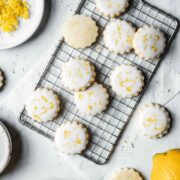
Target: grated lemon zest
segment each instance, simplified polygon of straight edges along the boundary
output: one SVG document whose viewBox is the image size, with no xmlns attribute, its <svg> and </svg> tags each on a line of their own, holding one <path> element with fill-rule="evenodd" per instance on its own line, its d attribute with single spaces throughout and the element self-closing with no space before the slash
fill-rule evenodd
<svg viewBox="0 0 180 180">
<path fill-rule="evenodd" d="M 29 17 L 29 4 L 24 0 L 0 0 L 0 29 L 4 32 L 10 32 L 14 31 L 18 28 L 19 24 L 19 18 L 28 19 Z"/>
</svg>

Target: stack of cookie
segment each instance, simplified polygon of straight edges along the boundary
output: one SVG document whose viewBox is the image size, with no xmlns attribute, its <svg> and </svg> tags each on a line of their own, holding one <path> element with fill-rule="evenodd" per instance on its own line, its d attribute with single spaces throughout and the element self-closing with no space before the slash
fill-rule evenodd
<svg viewBox="0 0 180 180">
<path fill-rule="evenodd" d="M 95 115 L 100 113 L 104 110 L 105 110 L 107 105 L 109 101 L 108 100 L 109 96 L 106 89 L 104 88 L 102 84 L 96 83 L 95 80 L 96 75 L 94 66 L 93 65 L 90 61 L 76 58 L 77 59 L 72 59 L 63 65 L 62 70 L 61 78 L 63 83 L 65 87 L 73 93 L 75 98 L 75 103 L 77 107 L 80 111 L 86 115 Z"/>
</svg>

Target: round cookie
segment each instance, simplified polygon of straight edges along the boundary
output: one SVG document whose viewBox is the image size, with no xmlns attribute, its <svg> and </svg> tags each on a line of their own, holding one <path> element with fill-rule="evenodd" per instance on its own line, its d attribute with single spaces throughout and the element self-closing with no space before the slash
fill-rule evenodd
<svg viewBox="0 0 180 180">
<path fill-rule="evenodd" d="M 170 127 L 170 119 L 169 114 L 165 109 L 165 108 L 157 104 L 146 104 L 148 105 L 144 105 L 140 110 L 139 115 L 141 126 L 142 131 L 144 134 L 146 136 L 150 138 L 159 138 L 167 134 L 168 130 Z"/>
<path fill-rule="evenodd" d="M 106 27 L 104 33 L 104 42 L 106 47 L 111 51 L 117 54 L 124 54 L 130 52 L 132 49 L 132 41 L 135 33 L 135 29 L 131 24 L 124 20 L 113 20 L 115 21 L 111 21 Z"/>
<path fill-rule="evenodd" d="M 110 175 L 104 178 L 104 180 L 143 180 L 143 179 L 139 172 L 133 169 L 125 168 L 117 170 Z"/>
<path fill-rule="evenodd" d="M 129 0 L 95 0 L 97 9 L 99 12 L 106 16 L 113 17 L 118 16 L 124 12 L 129 5 Z"/>
<path fill-rule="evenodd" d="M 135 33 L 133 41 L 133 47 L 135 51 L 136 54 L 141 58 L 145 60 L 152 60 L 158 58 L 163 52 L 165 48 L 166 44 L 166 39 L 164 35 L 160 30 L 155 28 L 151 26 L 145 26 L 141 28 Z"/>
<path fill-rule="evenodd" d="M 74 48 L 85 48 L 90 46 L 91 44 L 95 42 L 98 35 L 98 27 L 96 26 L 96 22 L 89 17 L 82 15 L 74 15 L 64 24 L 63 31 L 63 35 L 66 42 L 68 44 Z"/>
<path fill-rule="evenodd" d="M 75 103 L 78 109 L 83 113 L 87 115 L 94 115 L 99 114 L 106 109 L 107 105 L 109 102 L 108 97 L 109 99 L 109 96 L 106 89 L 100 84 L 94 83 L 91 87 L 84 91 L 78 92 L 76 92 L 74 96 L 75 96 Z"/>
<path fill-rule="evenodd" d="M 86 128 L 81 124 L 75 121 L 71 122 L 67 122 L 58 127 L 58 129 L 56 130 L 54 142 L 55 148 L 57 151 L 58 152 L 68 154 L 79 154 L 85 149 L 87 145 L 89 140 L 89 136 Z"/>
<path fill-rule="evenodd" d="M 62 69 L 61 79 L 65 87 L 72 91 L 79 91 L 84 90 L 92 84 L 95 80 L 95 76 L 96 76 L 95 72 L 94 67 L 88 60 L 72 59 L 73 60 L 70 60 L 66 63 L 65 64 Z"/>
<path fill-rule="evenodd" d="M 60 100 L 58 96 L 52 91 L 45 88 L 39 88 L 33 92 L 30 96 L 27 102 L 26 107 L 28 115 L 33 119 L 40 122 L 47 122 L 55 119 L 57 116 L 60 110 Z"/>
<path fill-rule="evenodd" d="M 2 71 L 0 69 L 0 90 L 3 86 L 4 84 L 3 80 L 4 82 L 4 79 Z"/>
<path fill-rule="evenodd" d="M 118 95 L 124 98 L 128 97 L 129 98 L 136 96 L 141 92 L 144 85 L 144 78 L 140 70 L 138 70 L 135 66 L 127 64 L 123 64 L 114 69 L 110 77 L 110 83 L 112 87 L 112 88 L 116 93 Z"/>
</svg>

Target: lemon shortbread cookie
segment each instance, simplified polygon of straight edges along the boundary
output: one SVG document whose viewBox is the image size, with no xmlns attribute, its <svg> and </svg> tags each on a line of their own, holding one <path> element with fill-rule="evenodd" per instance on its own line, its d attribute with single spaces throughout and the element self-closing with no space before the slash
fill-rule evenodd
<svg viewBox="0 0 180 180">
<path fill-rule="evenodd" d="M 58 96 L 52 91 L 45 88 L 39 88 L 33 92 L 30 96 L 26 105 L 26 108 L 29 116 L 33 119 L 40 122 L 47 122 L 53 120 L 58 114 L 60 110 L 60 100 Z"/>
<path fill-rule="evenodd" d="M 67 122 L 63 124 L 56 130 L 54 142 L 55 148 L 57 151 L 58 152 L 68 154 L 79 154 L 85 149 L 87 145 L 89 140 L 89 136 L 86 128 L 81 124 L 75 121 L 71 122 Z"/>
<path fill-rule="evenodd" d="M 96 2 L 97 10 L 101 13 L 106 16 L 113 17 L 118 16 L 124 12 L 129 5 L 129 0 L 95 0 Z"/>
<path fill-rule="evenodd" d="M 87 115 L 95 115 L 100 113 L 105 110 L 107 105 L 109 101 L 109 99 L 108 101 L 109 96 L 106 89 L 100 84 L 94 83 L 91 87 L 84 91 L 75 93 L 75 103 L 78 109 L 83 113 Z"/>
<path fill-rule="evenodd" d="M 116 93 L 118 95 L 123 97 L 123 98 L 127 97 L 131 98 L 130 97 L 136 96 L 141 92 L 144 85 L 144 78 L 140 70 L 138 70 L 135 66 L 127 64 L 123 64 L 114 69 L 110 77 L 110 83 L 112 87 L 112 88 Z"/>
<path fill-rule="evenodd" d="M 132 49 L 132 43 L 133 37 L 135 33 L 135 29 L 131 24 L 126 21 L 122 20 L 112 20 L 106 27 L 104 33 L 104 38 L 105 46 L 111 51 L 112 51 L 117 54 L 122 54 L 130 52 Z"/>
<path fill-rule="evenodd" d="M 0 69 L 0 90 L 3 86 L 4 84 L 3 80 L 4 82 L 4 79 L 2 71 Z"/>
<path fill-rule="evenodd" d="M 141 58 L 142 58 L 146 60 L 155 59 L 159 57 L 163 52 L 165 48 L 166 44 L 166 40 L 164 35 L 160 30 L 150 26 L 145 26 L 141 28 L 135 33 L 133 41 L 133 47 L 135 51 L 136 54 Z"/>
<path fill-rule="evenodd" d="M 96 76 L 95 72 L 94 67 L 88 60 L 76 59 L 72 59 L 66 63 L 65 64 L 62 69 L 62 71 L 61 78 L 64 85 L 66 87 L 70 90 L 73 91 L 79 91 L 84 90 L 92 84 L 95 80 L 95 76 Z"/>
<path fill-rule="evenodd" d="M 143 180 L 143 178 L 139 172 L 133 169 L 128 168 L 125 168 L 117 170 L 116 171 L 112 173 L 108 176 L 103 179 L 105 180 Z"/>
<path fill-rule="evenodd" d="M 144 105 L 140 110 L 139 116 L 141 125 L 142 131 L 143 132 L 145 136 L 152 138 L 159 138 L 167 134 L 168 130 L 170 126 L 170 119 L 169 114 L 165 109 L 165 108 L 157 104 L 146 104 L 148 105 Z"/>
<path fill-rule="evenodd" d="M 96 26 L 96 22 L 89 17 L 82 15 L 74 15 L 64 24 L 63 31 L 63 35 L 66 42 L 66 43 L 75 48 L 84 48 L 89 46 L 96 41 L 96 39 L 98 35 L 98 27 Z"/>
</svg>

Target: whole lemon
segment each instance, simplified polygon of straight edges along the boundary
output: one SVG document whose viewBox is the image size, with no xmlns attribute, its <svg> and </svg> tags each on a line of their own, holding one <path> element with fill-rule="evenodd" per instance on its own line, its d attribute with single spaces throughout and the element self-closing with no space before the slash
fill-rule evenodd
<svg viewBox="0 0 180 180">
<path fill-rule="evenodd" d="M 175 149 L 173 150 L 169 150 L 168 152 L 160 154 L 156 154 L 153 158 L 153 167 L 151 175 L 151 180 L 180 180 L 180 149 Z"/>
</svg>

